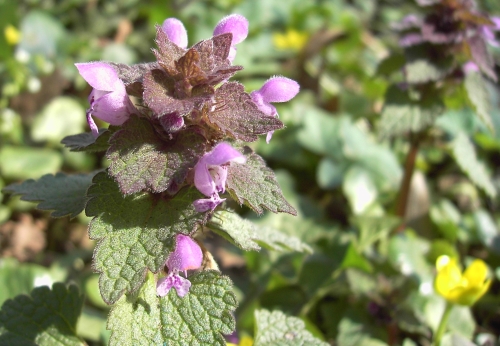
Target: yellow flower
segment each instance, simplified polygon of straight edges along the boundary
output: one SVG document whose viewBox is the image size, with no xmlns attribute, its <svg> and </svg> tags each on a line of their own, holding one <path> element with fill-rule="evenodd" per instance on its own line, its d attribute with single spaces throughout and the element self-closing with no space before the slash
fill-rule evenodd
<svg viewBox="0 0 500 346">
<path fill-rule="evenodd" d="M 17 44 L 19 42 L 20 38 L 20 32 L 13 26 L 9 24 L 5 27 L 4 32 L 5 37 L 8 44 L 13 45 Z"/>
<path fill-rule="evenodd" d="M 240 340 L 238 345 L 235 345 L 237 344 L 227 342 L 226 345 L 227 346 L 253 346 L 253 340 L 252 338 L 247 336 L 243 336 Z"/>
<path fill-rule="evenodd" d="M 289 29 L 285 34 L 279 33 L 273 33 L 273 42 L 276 48 L 283 50 L 287 50 L 288 49 L 297 51 L 301 49 L 307 41 L 308 37 L 307 33 L 297 31 L 293 29 Z"/>
<path fill-rule="evenodd" d="M 456 259 L 445 256 L 441 256 L 436 260 L 437 275 L 434 283 L 436 291 L 448 301 L 452 303 L 469 306 L 472 305 L 487 292 L 492 280 L 488 277 L 488 267 L 482 260 L 478 259 L 474 260 L 466 270 L 462 273 Z"/>
</svg>

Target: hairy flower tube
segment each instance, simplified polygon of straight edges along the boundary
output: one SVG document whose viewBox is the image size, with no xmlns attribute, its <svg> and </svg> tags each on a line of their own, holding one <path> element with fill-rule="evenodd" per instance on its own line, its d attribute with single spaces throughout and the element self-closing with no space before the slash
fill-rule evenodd
<svg viewBox="0 0 500 346">
<path fill-rule="evenodd" d="M 162 25 L 162 29 L 167 35 L 168 39 L 174 43 L 178 46 L 182 48 L 187 48 L 188 43 L 188 39 L 187 32 L 182 22 L 175 18 L 167 18 Z"/>
<path fill-rule="evenodd" d="M 113 125 L 122 125 L 135 110 L 135 109 L 127 94 L 124 84 L 112 66 L 103 62 L 91 62 L 89 63 L 79 63 L 75 64 L 80 74 L 93 88 L 88 98 L 91 107 L 87 111 L 87 121 L 93 134 L 97 137 L 98 133 L 98 129 L 92 117 L 94 116 Z"/>
<path fill-rule="evenodd" d="M 205 154 L 198 162 L 195 166 L 194 182 L 197 189 L 206 196 L 210 198 L 206 199 L 198 199 L 193 202 L 195 209 L 199 212 L 203 212 L 214 209 L 226 199 L 219 198 L 219 193 L 224 193 L 227 176 L 227 169 L 231 162 L 234 162 L 242 164 L 246 162 L 246 157 L 238 151 L 231 147 L 232 146 L 224 141 L 215 146 L 211 152 Z"/>
<path fill-rule="evenodd" d="M 233 35 L 230 50 L 227 59 L 232 62 L 236 55 L 236 49 L 235 45 L 242 42 L 247 37 L 248 33 L 248 28 L 249 24 L 247 19 L 243 16 L 237 14 L 233 14 L 223 18 L 216 26 L 214 30 L 213 35 L 215 36 L 227 33 L 231 33 Z"/>
<path fill-rule="evenodd" d="M 201 266 L 203 255 L 200 246 L 192 239 L 188 236 L 178 234 L 176 237 L 176 245 L 175 250 L 171 253 L 166 262 L 168 269 L 168 275 L 157 282 L 157 294 L 162 297 L 169 293 L 171 288 L 175 288 L 179 297 L 184 297 L 189 291 L 191 284 L 189 280 L 179 275 L 179 272 L 184 272 L 187 278 L 187 270 L 192 270 L 197 269 Z"/>
<path fill-rule="evenodd" d="M 462 273 L 456 259 L 445 256 L 441 256 L 436 260 L 437 275 L 434 283 L 436 291 L 449 302 L 462 305 L 471 306 L 486 293 L 491 283 L 491 279 L 488 278 L 488 267 L 482 260 L 478 259 L 474 260 L 464 272 Z"/>
<path fill-rule="evenodd" d="M 298 94 L 300 87 L 298 83 L 288 78 L 280 76 L 274 76 L 266 81 L 260 89 L 252 92 L 250 95 L 253 101 L 261 111 L 267 115 L 277 117 L 278 115 L 276 108 L 270 103 L 281 102 L 286 102 L 290 100 Z M 274 131 L 270 131 L 267 135 L 266 140 L 267 144 L 271 139 Z"/>
</svg>

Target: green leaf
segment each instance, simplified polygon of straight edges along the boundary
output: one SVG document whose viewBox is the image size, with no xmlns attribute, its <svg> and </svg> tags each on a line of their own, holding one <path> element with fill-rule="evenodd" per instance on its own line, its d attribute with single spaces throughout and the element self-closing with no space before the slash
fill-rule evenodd
<svg viewBox="0 0 500 346">
<path fill-rule="evenodd" d="M 362 308 L 362 309 L 351 307 L 344 313 L 344 317 L 340 321 L 338 325 L 337 346 L 355 346 L 359 345 L 368 346 L 386 346 L 387 344 L 381 340 L 387 340 L 387 335 L 384 329 L 379 327 L 373 323 L 373 317 L 366 313 L 366 307 Z"/>
<path fill-rule="evenodd" d="M 48 173 L 54 173 L 61 169 L 62 163 L 62 155 L 57 151 L 45 148 L 21 147 L 6 145 L 0 149 L 0 173 L 3 177 L 15 180 L 20 179 L 26 179 L 41 176 Z"/>
<path fill-rule="evenodd" d="M 86 207 L 86 216 L 94 216 L 89 226 L 89 235 L 91 239 L 99 240 L 94 255 L 94 267 L 100 274 L 99 284 L 101 295 L 106 303 L 111 304 L 117 301 L 124 292 L 132 292 L 138 289 L 144 281 L 147 269 L 156 273 L 164 264 L 174 245 L 174 236 L 179 233 L 188 234 L 192 233 L 198 225 L 206 222 L 207 213 L 197 213 L 191 203 L 196 199 L 204 197 L 194 188 L 183 188 L 173 197 L 157 194 L 141 193 L 123 197 L 116 182 L 104 172 L 96 175 L 88 191 L 89 200 Z"/>
<path fill-rule="evenodd" d="M 59 267 L 55 266 L 48 268 L 36 264 L 26 263 L 21 263 L 13 258 L 2 258 L 0 261 L 0 305 L 8 299 L 13 298 L 17 295 L 22 294 L 28 294 L 35 287 L 43 285 L 50 285 L 55 282 L 65 280 L 66 276 L 65 271 L 61 271 Z"/>
<path fill-rule="evenodd" d="M 264 208 L 275 213 L 279 212 L 283 212 L 295 215 L 297 214 L 296 210 L 286 201 L 279 186 L 273 171 L 266 166 L 264 160 L 257 154 L 251 152 L 248 156 L 245 164 L 232 165 L 228 170 L 228 175 L 226 185 L 228 191 L 233 199 L 237 201 L 240 205 L 245 204 L 254 210 L 257 214 L 261 214 Z M 245 150 L 246 155 L 250 150 L 247 146 Z"/>
<path fill-rule="evenodd" d="M 0 313 L 0 345 L 39 345 L 43 346 L 62 345 L 86 345 L 83 341 L 76 336 L 76 324 L 81 311 L 84 300 L 84 296 L 79 293 L 78 289 L 74 284 L 67 287 L 61 283 L 55 283 L 50 290 L 47 286 L 37 287 L 31 292 L 30 296 L 20 295 L 11 300 L 7 300 L 2 306 Z"/>
<path fill-rule="evenodd" d="M 221 334 L 231 334 L 235 328 L 235 320 L 231 313 L 237 308 L 237 301 L 232 289 L 231 280 L 216 271 L 203 271 L 188 278 L 192 285 L 188 295 L 182 298 L 178 297 L 175 290 L 171 290 L 167 296 L 161 300 L 161 322 L 164 327 L 162 334 L 168 345 L 218 345 L 225 346 L 226 342 Z"/>
<path fill-rule="evenodd" d="M 176 187 L 182 184 L 190 168 L 194 167 L 198 160 L 206 151 L 205 141 L 204 137 L 194 131 L 184 130 L 171 140 L 161 139 L 155 131 L 151 122 L 144 118 L 132 116 L 129 120 L 122 125 L 120 130 L 113 135 L 110 141 L 111 145 L 107 153 L 107 158 L 111 161 L 108 173 L 115 178 L 124 194 L 129 194 L 146 190 L 156 193 L 162 192 L 168 189 L 171 184 Z"/>
<path fill-rule="evenodd" d="M 70 151 L 78 152 L 82 151 L 87 152 L 100 152 L 108 150 L 109 145 L 108 143 L 111 136 L 118 128 L 111 125 L 109 129 L 99 129 L 99 135 L 96 139 L 91 132 L 83 133 L 64 137 L 60 142 L 70 149 Z"/>
<path fill-rule="evenodd" d="M 162 299 L 156 295 L 155 280 L 151 274 L 141 289 L 137 292 L 122 298 L 112 309 L 109 319 L 108 326 L 112 331 L 110 345 L 158 345 L 162 344 L 171 346 L 184 345 L 216 345 L 225 346 L 226 344 L 222 334 L 229 334 L 235 329 L 235 322 L 232 313 L 235 309 L 237 304 L 230 279 L 215 271 L 203 271 L 189 277 L 191 284 L 189 293 L 182 298 L 178 297 L 174 288 Z"/>
<path fill-rule="evenodd" d="M 52 143 L 59 143 L 60 139 L 61 138 L 70 134 L 73 133 L 82 131 L 85 124 L 85 111 L 78 101 L 72 98 L 64 96 L 61 96 L 54 99 L 46 106 L 44 108 L 41 113 L 36 116 L 31 127 L 32 138 L 36 141 L 48 141 Z"/>
<path fill-rule="evenodd" d="M 312 334 L 305 329 L 305 324 L 300 318 L 286 316 L 286 315 L 279 311 L 255 310 L 256 332 L 254 344 L 256 346 L 301 346 L 305 345 L 312 346 L 316 345 L 321 346 L 326 346 L 329 344 L 313 337 Z"/>
<path fill-rule="evenodd" d="M 90 185 L 96 172 L 87 174 L 67 175 L 63 173 L 57 173 L 56 175 L 48 174 L 43 176 L 37 180 L 30 179 L 18 184 L 12 184 L 4 188 L 3 191 L 17 195 L 21 195 L 21 200 L 27 201 L 38 202 L 37 208 L 41 210 L 54 210 L 51 214 L 52 217 L 63 217 L 69 215 L 72 219 L 82 212 L 85 206 L 87 200 L 86 193 L 87 189 Z"/>
<path fill-rule="evenodd" d="M 402 90 L 398 87 L 393 85 L 388 88 L 386 95 L 385 104 L 383 109 L 379 127 L 380 137 L 388 137 L 403 134 L 407 132 L 418 132 L 432 125 L 437 117 L 442 113 L 443 109 L 441 101 L 436 97 L 435 92 L 428 92 L 428 96 L 415 99 L 410 97 L 407 91 Z"/>
<path fill-rule="evenodd" d="M 492 120 L 490 115 L 491 111 L 491 106 L 490 99 L 487 87 L 486 82 L 480 73 L 471 72 L 467 74 L 465 78 L 464 84 L 466 89 L 469 100 L 475 110 L 477 115 L 492 132 L 493 126 Z"/>
<path fill-rule="evenodd" d="M 413 84 L 424 83 L 431 81 L 438 81 L 442 79 L 449 74 L 452 69 L 452 65 L 453 59 L 450 58 L 445 60 L 438 63 L 432 62 L 426 59 L 416 59 L 410 62 L 405 65 L 405 71 L 406 81 Z"/>
<path fill-rule="evenodd" d="M 496 196 L 496 192 L 495 187 L 486 169 L 486 167 L 476 156 L 476 152 L 472 142 L 469 139 L 464 133 L 459 133 L 451 144 L 452 153 L 458 165 L 468 176 L 471 181 L 488 195 L 493 198 Z"/>
<path fill-rule="evenodd" d="M 260 250 L 259 244 L 270 249 L 278 251 L 285 251 L 312 252 L 311 248 L 306 244 L 302 242 L 296 237 L 282 233 L 269 227 L 261 227 L 248 220 L 242 218 L 237 214 L 231 211 L 217 211 L 207 225 L 211 229 L 243 250 Z"/>
</svg>

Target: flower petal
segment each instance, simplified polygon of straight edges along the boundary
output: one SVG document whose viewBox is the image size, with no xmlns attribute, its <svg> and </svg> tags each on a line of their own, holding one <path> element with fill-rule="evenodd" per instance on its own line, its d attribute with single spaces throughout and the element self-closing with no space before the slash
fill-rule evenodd
<svg viewBox="0 0 500 346">
<path fill-rule="evenodd" d="M 197 189 L 206 196 L 211 197 L 216 191 L 216 187 L 212 177 L 208 169 L 206 161 L 204 156 L 197 163 L 194 168 L 195 173 L 194 176 L 194 183 Z"/>
<path fill-rule="evenodd" d="M 485 282 L 487 278 L 488 274 L 488 268 L 486 264 L 481 259 L 476 259 L 468 266 L 463 275 L 463 277 L 467 280 L 468 284 L 472 286 L 481 287 Z"/>
<path fill-rule="evenodd" d="M 263 101 L 268 103 L 273 102 L 286 102 L 290 100 L 298 94 L 300 87 L 298 83 L 291 79 L 284 77 L 280 76 L 276 76 L 271 78 L 264 83 L 259 92 L 262 97 Z"/>
<path fill-rule="evenodd" d="M 91 62 L 89 63 L 77 63 L 75 64 L 81 76 L 95 89 L 103 91 L 119 91 L 126 94 L 125 87 L 123 83 L 119 78 L 116 72 L 112 66 L 106 63 L 102 62 Z"/>
<path fill-rule="evenodd" d="M 174 286 L 177 292 L 177 295 L 182 298 L 183 297 L 188 293 L 191 286 L 191 282 L 189 280 L 178 275 L 176 275 L 176 278 Z"/>
<path fill-rule="evenodd" d="M 203 255 L 200 247 L 191 237 L 180 234 L 176 235 L 176 246 L 174 252 L 172 252 L 166 262 L 166 264 L 170 271 L 175 270 L 180 271 L 184 271 L 188 270 L 197 269 L 201 266 Z"/>
<path fill-rule="evenodd" d="M 162 25 L 162 29 L 166 34 L 169 40 L 178 46 L 182 48 L 187 48 L 188 43 L 188 39 L 187 32 L 182 22 L 176 18 L 167 18 Z"/>
<path fill-rule="evenodd" d="M 127 94 L 125 93 L 123 94 L 119 92 L 111 92 L 94 101 L 91 105 L 91 111 L 92 115 L 97 117 L 113 125 L 122 125 L 129 117 L 132 112 L 133 106 Z"/>
<path fill-rule="evenodd" d="M 229 144 L 225 142 L 221 142 L 214 147 L 212 151 L 204 156 L 205 162 L 209 165 L 221 165 L 227 163 L 231 161 L 238 163 L 246 163 L 246 157 L 234 148 Z"/>
<path fill-rule="evenodd" d="M 193 201 L 193 205 L 196 211 L 199 212 L 205 212 L 210 210 L 214 210 L 218 205 L 222 203 L 226 199 L 220 199 L 218 196 L 207 199 L 200 199 Z"/>
<path fill-rule="evenodd" d="M 213 32 L 214 36 L 220 35 L 226 33 L 232 33 L 233 36 L 231 45 L 235 45 L 243 41 L 247 37 L 248 33 L 248 20 L 244 16 L 237 14 L 233 14 L 223 18 L 216 26 Z"/>
</svg>

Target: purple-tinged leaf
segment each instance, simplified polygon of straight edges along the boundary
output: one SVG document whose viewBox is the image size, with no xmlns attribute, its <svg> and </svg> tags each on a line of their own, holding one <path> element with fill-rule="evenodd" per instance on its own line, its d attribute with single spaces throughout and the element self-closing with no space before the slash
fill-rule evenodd
<svg viewBox="0 0 500 346">
<path fill-rule="evenodd" d="M 113 304 L 125 293 L 133 292 L 139 289 L 144 282 L 147 271 L 158 272 L 164 265 L 170 253 L 175 247 L 174 241 L 177 234 L 192 234 L 199 225 L 206 223 L 207 214 L 195 211 L 192 205 L 192 201 L 203 196 L 194 187 L 181 189 L 173 198 L 163 194 L 140 193 L 130 196 L 123 196 L 117 184 L 105 171 L 96 175 L 87 193 L 88 200 L 86 208 L 86 215 L 94 217 L 89 226 L 89 235 L 91 239 L 99 240 L 94 252 L 94 269 L 100 273 L 99 286 L 102 297 L 109 304 Z"/>
<path fill-rule="evenodd" d="M 228 135 L 241 140 L 249 142 L 257 140 L 257 135 L 264 134 L 270 131 L 274 131 L 283 127 L 283 123 L 274 117 L 266 115 L 259 110 L 252 100 L 249 94 L 244 91 L 244 87 L 240 83 L 234 82 L 228 82 L 216 90 L 215 99 L 215 108 L 206 115 L 209 122 Z"/>
<path fill-rule="evenodd" d="M 137 64 L 130 66 L 125 64 L 119 63 L 114 63 L 110 62 L 109 64 L 114 68 L 118 75 L 125 85 L 127 93 L 130 95 L 142 98 L 143 92 L 143 86 L 142 86 L 144 74 L 148 71 L 160 68 L 159 64 L 155 62 Z"/>
<path fill-rule="evenodd" d="M 297 214 L 296 210 L 287 202 L 283 195 L 273 171 L 267 167 L 263 159 L 258 155 L 252 152 L 250 148 L 245 147 L 245 154 L 247 154 L 247 160 L 245 164 L 235 165 L 229 166 L 226 184 L 226 188 L 232 198 L 240 204 L 244 204 L 248 206 L 260 215 L 264 208 L 275 213 L 279 212 L 283 212 L 295 215 Z"/>
<path fill-rule="evenodd" d="M 166 114 L 176 113 L 180 116 L 184 116 L 188 114 L 194 109 L 201 109 L 204 103 L 209 100 L 211 95 L 201 95 L 184 99 L 178 99 L 173 97 L 175 81 L 167 74 L 161 70 L 154 70 L 147 72 L 144 78 L 144 93 L 143 98 L 146 105 L 154 112 L 157 117 L 160 117 Z"/>
<path fill-rule="evenodd" d="M 474 61 L 478 66 L 484 74 L 494 81 L 497 81 L 497 77 L 494 68 L 494 62 L 492 57 L 488 51 L 484 39 L 478 35 L 468 38 L 469 49 L 471 54 Z"/>
<path fill-rule="evenodd" d="M 181 48 L 167 38 L 169 37 L 167 35 L 158 25 L 157 30 L 157 35 L 155 41 L 158 47 L 158 50 L 154 49 L 153 50 L 158 62 L 164 70 L 172 76 L 176 75 L 177 73 L 175 66 L 175 62 L 185 54 L 186 50 Z"/>
<path fill-rule="evenodd" d="M 110 140 L 110 147 L 107 153 L 107 157 L 110 161 L 109 173 L 118 183 L 123 194 L 127 195 L 141 191 L 149 191 L 156 193 L 166 191 L 172 183 L 178 186 L 182 184 L 190 168 L 194 167 L 198 160 L 204 153 L 206 149 L 204 137 L 197 133 L 188 130 L 180 132 L 170 140 L 166 141 L 159 137 L 150 121 L 143 118 L 133 117 L 125 123 L 119 131 L 114 134 Z"/>
<path fill-rule="evenodd" d="M 62 139 L 61 142 L 63 144 L 73 152 L 78 152 L 82 151 L 87 152 L 99 152 L 106 151 L 109 146 L 109 140 L 111 136 L 119 127 L 111 126 L 107 129 L 99 129 L 99 135 L 97 138 L 90 132 L 67 136 Z"/>
</svg>

